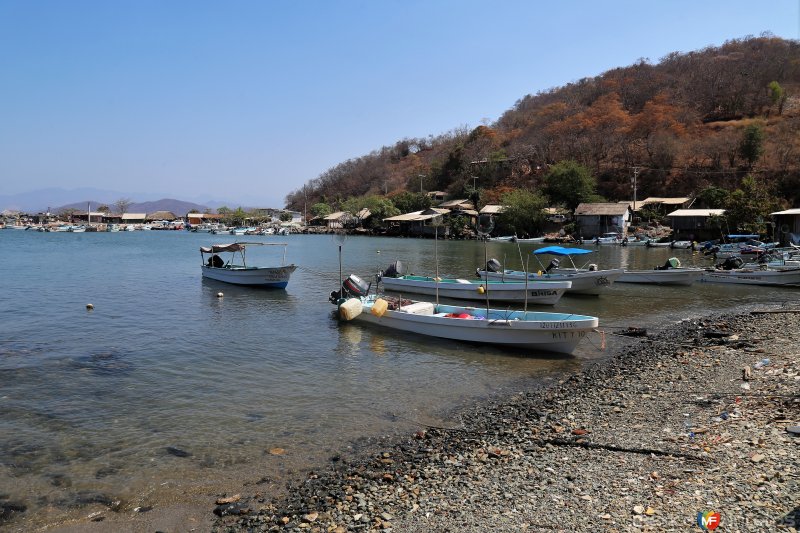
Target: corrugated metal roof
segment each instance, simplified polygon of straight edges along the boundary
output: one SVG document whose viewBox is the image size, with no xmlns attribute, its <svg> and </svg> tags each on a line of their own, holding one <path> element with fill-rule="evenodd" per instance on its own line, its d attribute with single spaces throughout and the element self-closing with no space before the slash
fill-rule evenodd
<svg viewBox="0 0 800 533">
<path fill-rule="evenodd" d="M 611 203 L 582 203 L 577 206 L 575 213 L 577 215 L 624 215 L 629 209 L 627 204 Z"/>
<path fill-rule="evenodd" d="M 444 208 L 450 208 L 457 207 L 467 209 L 474 209 L 473 204 L 467 199 L 460 199 L 456 200 L 453 200 L 445 202 L 439 205 L 439 207 Z"/>
<path fill-rule="evenodd" d="M 430 208 L 429 209 L 403 214 L 383 219 L 385 221 L 396 221 L 400 222 L 405 221 L 422 221 L 431 219 L 441 215 L 448 214 L 450 211 L 446 209 Z"/>
<path fill-rule="evenodd" d="M 713 215 L 720 216 L 725 213 L 725 209 L 680 209 L 670 213 L 665 216 L 670 217 L 708 217 Z"/>
<path fill-rule="evenodd" d="M 502 213 L 506 207 L 502 205 L 486 205 L 480 210 L 480 214 L 495 214 Z"/>
<path fill-rule="evenodd" d="M 124 213 L 126 214 L 122 214 L 121 219 L 124 220 L 136 220 L 140 219 L 144 220 L 146 217 L 146 213 Z"/>
</svg>

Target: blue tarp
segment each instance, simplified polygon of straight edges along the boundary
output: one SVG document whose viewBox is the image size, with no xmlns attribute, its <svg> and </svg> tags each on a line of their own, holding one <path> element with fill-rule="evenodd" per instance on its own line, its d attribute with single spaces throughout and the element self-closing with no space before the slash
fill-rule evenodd
<svg viewBox="0 0 800 533">
<path fill-rule="evenodd" d="M 548 246 L 533 251 L 534 255 L 548 254 L 564 256 L 579 255 L 593 253 L 593 250 L 589 250 L 576 248 L 567 248 L 559 246 Z"/>
</svg>

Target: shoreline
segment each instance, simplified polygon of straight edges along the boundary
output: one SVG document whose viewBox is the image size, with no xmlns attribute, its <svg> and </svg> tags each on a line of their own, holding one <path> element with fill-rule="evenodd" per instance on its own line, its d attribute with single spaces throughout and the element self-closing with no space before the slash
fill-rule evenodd
<svg viewBox="0 0 800 533">
<path fill-rule="evenodd" d="M 785 429 L 800 424 L 800 312 L 751 312 L 683 320 L 652 336 L 632 341 L 608 358 L 554 384 L 466 408 L 460 414 L 463 425 L 452 428 L 423 427 L 411 436 L 390 439 L 370 456 L 349 460 L 338 457 L 275 497 L 254 493 L 217 505 L 214 532 L 290 530 L 295 531 L 483 531 L 618 530 L 681 531 L 697 526 L 697 513 L 720 512 L 722 530 L 751 531 L 800 528 L 800 440 Z"/>
</svg>

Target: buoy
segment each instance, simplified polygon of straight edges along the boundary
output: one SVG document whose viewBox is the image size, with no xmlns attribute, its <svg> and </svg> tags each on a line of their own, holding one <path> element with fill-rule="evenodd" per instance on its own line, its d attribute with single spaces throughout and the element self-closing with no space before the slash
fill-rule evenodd
<svg viewBox="0 0 800 533">
<path fill-rule="evenodd" d="M 375 253 L 380 254 L 381 253 L 380 250 L 376 250 L 378 251 Z"/>
<path fill-rule="evenodd" d="M 223 292 L 218 292 L 217 295 L 218 298 L 220 298 L 224 296 Z"/>
<path fill-rule="evenodd" d="M 93 304 L 89 303 L 87 304 L 86 305 L 86 309 L 89 310 L 93 310 L 94 308 Z"/>
<path fill-rule="evenodd" d="M 485 290 L 483 286 L 478 286 L 477 291 L 480 294 L 484 294 L 485 292 Z"/>
</svg>

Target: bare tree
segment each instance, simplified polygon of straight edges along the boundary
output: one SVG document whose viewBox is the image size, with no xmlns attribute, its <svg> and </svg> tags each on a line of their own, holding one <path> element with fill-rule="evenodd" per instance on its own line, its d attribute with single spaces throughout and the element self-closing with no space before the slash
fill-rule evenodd
<svg viewBox="0 0 800 533">
<path fill-rule="evenodd" d="M 125 214 L 132 203 L 132 201 L 128 198 L 120 198 L 114 204 L 117 210 L 120 215 Z"/>
</svg>

